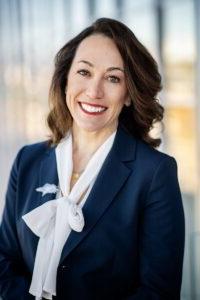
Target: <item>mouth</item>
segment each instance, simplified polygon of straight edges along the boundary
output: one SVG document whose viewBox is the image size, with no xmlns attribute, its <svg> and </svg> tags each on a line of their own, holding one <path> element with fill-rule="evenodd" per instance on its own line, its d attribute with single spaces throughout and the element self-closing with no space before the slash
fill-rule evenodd
<svg viewBox="0 0 200 300">
<path fill-rule="evenodd" d="M 79 105 L 83 112 L 87 113 L 85 114 L 94 115 L 99 115 L 103 113 L 107 110 L 107 107 L 95 104 L 91 104 L 84 102 L 78 102 Z"/>
</svg>

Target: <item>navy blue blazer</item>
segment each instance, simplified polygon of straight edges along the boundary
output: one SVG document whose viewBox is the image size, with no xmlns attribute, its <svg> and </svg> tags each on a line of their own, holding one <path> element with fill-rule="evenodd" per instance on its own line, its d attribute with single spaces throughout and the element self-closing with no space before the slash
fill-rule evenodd
<svg viewBox="0 0 200 300">
<path fill-rule="evenodd" d="M 119 126 L 113 146 L 105 161 L 94 185 L 83 208 L 85 226 L 82 232 L 72 231 L 63 249 L 57 275 L 57 295 L 56 300 L 143 300 L 180 299 L 180 295 L 184 242 L 184 216 L 180 191 L 177 176 L 177 167 L 174 158 L 155 150 L 140 140 L 136 139 Z M 43 142 L 23 147 L 19 152 L 14 163 L 11 173 L 6 196 L 6 202 L 0 232 L 0 295 L 4 300 L 28 299 L 35 299 L 28 292 L 30 284 L 38 239 L 22 220 L 23 215 L 45 202 L 55 198 L 55 194 L 47 194 L 43 197 L 35 189 L 47 183 L 58 184 L 58 177 L 56 168 L 55 147 L 47 147 L 47 142 Z"/>
</svg>

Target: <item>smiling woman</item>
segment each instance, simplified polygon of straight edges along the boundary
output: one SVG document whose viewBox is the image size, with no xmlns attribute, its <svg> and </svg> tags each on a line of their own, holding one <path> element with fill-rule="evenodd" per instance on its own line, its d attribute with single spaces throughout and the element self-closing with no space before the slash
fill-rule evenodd
<svg viewBox="0 0 200 300">
<path fill-rule="evenodd" d="M 153 147 L 158 146 L 162 140 L 152 138 L 149 133 L 154 123 L 162 120 L 164 110 L 157 99 L 157 94 L 161 88 L 161 78 L 157 68 L 157 64 L 153 58 L 141 43 L 137 39 L 131 30 L 123 24 L 114 20 L 111 25 L 105 17 L 98 20 L 91 26 L 82 31 L 81 33 L 67 43 L 58 53 L 55 60 L 55 70 L 52 81 L 50 92 L 50 102 L 52 109 L 48 117 L 48 123 L 50 128 L 53 133 L 50 140 L 50 144 L 56 144 L 65 136 L 66 132 L 72 125 L 72 118 L 66 103 L 65 90 L 68 94 L 68 74 L 73 75 L 72 68 L 77 67 L 76 73 L 88 78 L 89 87 L 87 92 L 92 94 L 92 98 L 96 98 L 93 94 L 98 92 L 97 98 L 103 93 L 105 88 L 108 87 L 105 91 L 109 90 L 122 93 L 123 88 L 125 93 L 122 97 L 126 97 L 124 105 L 121 106 L 121 111 L 119 117 L 120 123 L 130 132 L 135 136 L 143 140 Z M 103 82 L 118 83 L 117 88 L 103 84 Z M 88 97 L 83 102 L 89 103 Z M 102 81 L 103 75 L 104 71 L 104 81 Z M 79 80 L 77 76 L 76 84 Z M 86 89 L 86 82 L 84 82 L 85 87 Z"/>
<path fill-rule="evenodd" d="M 184 217 L 181 196 L 177 176 L 177 167 L 175 159 L 154 149 L 162 140 L 151 137 L 149 133 L 154 123 L 162 120 L 164 111 L 157 98 L 157 94 L 161 87 L 161 80 L 155 61 L 126 25 L 112 19 L 102 18 L 95 22 L 66 44 L 57 54 L 50 92 L 51 110 L 47 119 L 51 134 L 48 141 L 23 147 L 18 153 L 11 172 L 2 223 L 0 229 L 0 295 L 7 300 L 19 299 L 98 300 L 147 300 L 176 300 L 180 299 L 184 240 Z"/>
<path fill-rule="evenodd" d="M 75 131 L 89 131 L 96 132 L 96 138 L 104 137 L 103 139 L 107 138 L 110 134 L 116 130 L 118 123 L 118 118 L 123 106 L 132 104 L 131 103 L 126 84 L 123 69 L 124 67 L 122 58 L 113 40 L 103 35 L 97 34 L 88 37 L 83 40 L 78 47 L 70 69 L 68 75 L 66 91 L 66 98 L 67 106 L 73 119 L 73 129 L 74 135 L 76 135 Z"/>
</svg>

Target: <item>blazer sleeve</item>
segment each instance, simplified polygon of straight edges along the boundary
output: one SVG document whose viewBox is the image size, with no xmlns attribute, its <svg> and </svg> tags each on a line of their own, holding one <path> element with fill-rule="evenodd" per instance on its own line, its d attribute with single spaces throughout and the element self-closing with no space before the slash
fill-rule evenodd
<svg viewBox="0 0 200 300">
<path fill-rule="evenodd" d="M 23 147 L 18 154 L 13 165 L 10 175 L 6 196 L 6 201 L 5 205 L 1 224 L 0 229 L 0 298 L 7 300 L 17 300 L 15 299 L 25 300 L 34 299 L 28 292 L 30 283 L 30 278 L 28 278 L 28 273 L 24 264 L 18 238 L 15 221 L 15 208 L 17 188 L 18 174 L 19 163 Z"/>
<path fill-rule="evenodd" d="M 181 196 L 177 176 L 177 165 L 175 159 L 171 157 L 165 157 L 159 165 L 152 179 L 151 185 L 146 198 L 141 223 L 139 250 L 140 280 L 140 285 L 136 293 L 127 298 L 127 300 L 176 300 L 180 299 L 180 295 L 182 275 L 182 271 L 184 248 L 184 238 L 185 234 L 184 215 Z"/>
</svg>

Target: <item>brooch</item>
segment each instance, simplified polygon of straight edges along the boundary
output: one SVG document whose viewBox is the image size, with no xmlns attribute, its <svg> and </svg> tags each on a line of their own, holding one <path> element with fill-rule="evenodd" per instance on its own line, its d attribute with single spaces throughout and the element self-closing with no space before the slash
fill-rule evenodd
<svg viewBox="0 0 200 300">
<path fill-rule="evenodd" d="M 45 184 L 41 187 L 36 188 L 37 193 L 38 192 L 41 192 L 42 193 L 42 197 L 43 196 L 50 193 L 54 193 L 54 194 L 58 192 L 59 190 L 59 189 L 55 184 L 51 184 L 47 183 Z"/>
</svg>

